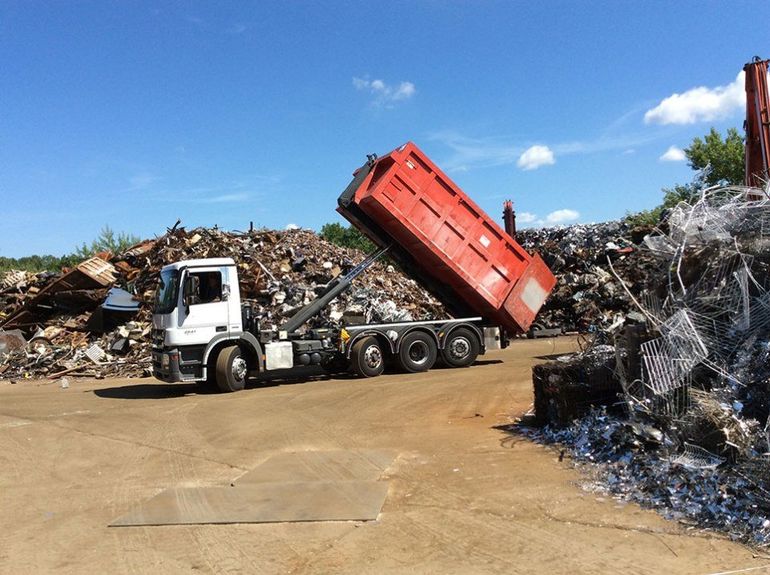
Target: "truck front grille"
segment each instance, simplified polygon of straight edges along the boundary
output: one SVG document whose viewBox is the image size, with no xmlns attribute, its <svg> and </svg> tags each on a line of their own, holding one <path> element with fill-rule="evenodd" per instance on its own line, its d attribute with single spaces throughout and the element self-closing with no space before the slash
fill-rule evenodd
<svg viewBox="0 0 770 575">
<path fill-rule="evenodd" d="M 165 336 L 165 329 L 153 329 L 152 334 L 152 349 L 155 351 L 162 351 L 164 346 Z"/>
</svg>

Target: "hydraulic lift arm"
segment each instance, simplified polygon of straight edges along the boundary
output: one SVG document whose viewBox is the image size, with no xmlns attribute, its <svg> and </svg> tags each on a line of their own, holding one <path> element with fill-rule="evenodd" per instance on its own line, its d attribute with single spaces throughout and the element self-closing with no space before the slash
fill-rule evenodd
<svg viewBox="0 0 770 575">
<path fill-rule="evenodd" d="M 303 307 L 296 313 L 284 324 L 279 329 L 290 333 L 295 331 L 310 319 L 319 313 L 330 302 L 339 295 L 348 289 L 355 278 L 362 273 L 383 255 L 391 246 L 387 246 L 371 254 L 364 260 L 347 273 L 345 276 L 336 278 L 329 283 L 324 291 L 315 299 Z"/>
</svg>

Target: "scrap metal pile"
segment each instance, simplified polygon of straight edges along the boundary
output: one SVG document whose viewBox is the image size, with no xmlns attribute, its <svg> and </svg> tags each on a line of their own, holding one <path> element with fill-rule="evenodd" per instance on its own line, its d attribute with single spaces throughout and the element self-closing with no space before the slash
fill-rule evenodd
<svg viewBox="0 0 770 575">
<path fill-rule="evenodd" d="M 540 367 L 534 374 L 538 419 L 554 422 L 542 429 L 521 428 L 524 433 L 542 442 L 566 444 L 578 461 L 597 463 L 602 486 L 617 496 L 639 502 L 701 527 L 723 530 L 739 540 L 770 546 L 770 248 L 770 200 L 762 189 L 732 187 L 706 190 L 693 205 L 682 203 L 671 211 L 661 229 L 645 238 L 645 245 L 663 263 L 657 286 L 641 291 L 628 290 L 639 312 L 626 322 L 616 325 L 582 353 Z M 589 413 L 564 427 L 567 390 L 579 388 L 606 401 L 608 386 L 605 367 L 613 373 L 615 400 L 609 407 L 570 406 L 573 412 Z"/>
<path fill-rule="evenodd" d="M 527 251 L 539 253 L 557 279 L 557 284 L 538 316 L 537 323 L 547 328 L 560 327 L 565 331 L 586 332 L 608 327 L 634 309 L 634 304 L 616 276 L 620 276 L 633 293 L 646 289 L 660 274 L 660 262 L 646 246 L 637 243 L 644 234 L 622 222 L 607 222 L 598 224 L 579 224 L 566 227 L 527 229 L 516 232 L 517 239 Z"/>
<path fill-rule="evenodd" d="M 0 275 L 0 378 L 14 380 L 24 378 L 67 375 L 106 376 L 140 376 L 149 374 L 151 317 L 158 271 L 166 264 L 186 259 L 232 257 L 237 264 L 241 287 L 241 297 L 256 306 L 263 330 L 278 326 L 298 308 L 312 300 L 336 275 L 346 272 L 366 257 L 363 252 L 334 245 L 308 230 L 255 230 L 245 233 L 231 233 L 216 229 L 200 228 L 188 231 L 176 226 L 162 237 L 144 242 L 115 257 L 106 254 L 90 259 L 64 274 L 11 272 Z M 334 326 L 353 316 L 369 321 L 395 321 L 413 319 L 430 319 L 442 315 L 440 303 L 413 281 L 386 262 L 379 261 L 357 278 L 351 290 L 341 295 L 310 322 L 311 326 Z"/>
</svg>

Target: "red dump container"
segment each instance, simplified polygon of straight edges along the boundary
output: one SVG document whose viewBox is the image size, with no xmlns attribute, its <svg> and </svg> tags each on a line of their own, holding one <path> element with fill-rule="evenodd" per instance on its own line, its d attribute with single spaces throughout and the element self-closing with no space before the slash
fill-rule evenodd
<svg viewBox="0 0 770 575">
<path fill-rule="evenodd" d="M 527 330 L 557 281 L 539 256 L 531 256 L 490 218 L 415 145 L 409 142 L 388 154 L 363 166 L 347 190 L 340 196 L 338 211 L 379 245 L 393 245 L 393 255 L 406 267 L 406 271 L 439 297 L 452 313 L 479 315 L 504 327 L 511 333 Z"/>
</svg>

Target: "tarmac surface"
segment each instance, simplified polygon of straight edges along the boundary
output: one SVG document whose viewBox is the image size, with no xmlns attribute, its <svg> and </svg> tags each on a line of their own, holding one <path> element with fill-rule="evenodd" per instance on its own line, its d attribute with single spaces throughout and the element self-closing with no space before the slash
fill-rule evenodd
<svg viewBox="0 0 770 575">
<path fill-rule="evenodd" d="M 365 380 L 321 376 L 252 385 L 236 394 L 200 393 L 194 385 L 168 385 L 151 379 L 71 380 L 69 389 L 51 381 L 0 382 L 0 573 L 410 573 L 689 574 L 770 572 L 770 559 L 714 534 L 688 530 L 653 513 L 580 488 L 587 478 L 560 459 L 558 451 L 530 443 L 499 428 L 528 410 L 532 401 L 531 366 L 542 358 L 574 349 L 572 338 L 516 341 L 506 350 L 489 353 L 468 369 L 438 369 L 420 375 L 396 374 Z M 385 449 L 397 454 L 381 479 L 388 482 L 388 494 L 377 521 L 353 521 L 135 527 L 107 527 L 113 521 L 167 488 L 225 486 L 274 456 L 293 451 Z"/>
</svg>

